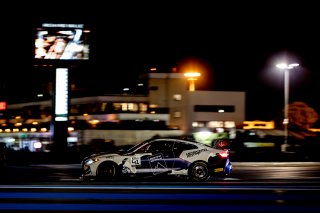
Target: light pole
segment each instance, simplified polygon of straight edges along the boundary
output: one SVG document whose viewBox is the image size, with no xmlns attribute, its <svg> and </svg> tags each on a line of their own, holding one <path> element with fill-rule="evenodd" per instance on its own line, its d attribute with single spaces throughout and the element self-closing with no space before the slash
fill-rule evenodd
<svg viewBox="0 0 320 213">
<path fill-rule="evenodd" d="M 294 68 L 300 65 L 296 63 L 289 64 L 283 63 L 279 64 L 277 64 L 276 67 L 282 70 L 283 70 L 284 74 L 284 117 L 283 121 L 284 129 L 284 144 L 282 144 L 281 149 L 282 152 L 286 152 L 287 151 L 288 143 L 288 131 L 289 119 L 288 115 L 289 95 L 289 71 Z"/>
<path fill-rule="evenodd" d="M 187 79 L 189 82 L 189 91 L 195 91 L 195 81 L 196 81 L 199 76 L 200 78 L 200 73 L 196 72 L 188 72 L 183 75 L 187 78 Z"/>
</svg>

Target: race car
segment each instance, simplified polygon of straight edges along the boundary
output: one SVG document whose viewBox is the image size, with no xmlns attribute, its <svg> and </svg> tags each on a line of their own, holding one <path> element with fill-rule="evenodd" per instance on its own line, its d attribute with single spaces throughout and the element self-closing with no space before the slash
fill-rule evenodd
<svg viewBox="0 0 320 213">
<path fill-rule="evenodd" d="M 199 142 L 186 139 L 168 138 L 152 138 L 136 145 L 126 150 L 120 150 L 114 153 L 97 153 L 84 158 L 81 163 L 82 167 L 82 174 L 81 178 L 84 180 L 92 179 L 101 180 L 116 180 L 120 177 L 131 176 L 141 176 L 143 177 L 159 175 L 168 175 L 183 176 L 193 181 L 205 181 L 214 176 L 229 176 L 232 172 L 232 165 L 229 159 L 229 150 L 221 148 L 214 148 Z"/>
</svg>

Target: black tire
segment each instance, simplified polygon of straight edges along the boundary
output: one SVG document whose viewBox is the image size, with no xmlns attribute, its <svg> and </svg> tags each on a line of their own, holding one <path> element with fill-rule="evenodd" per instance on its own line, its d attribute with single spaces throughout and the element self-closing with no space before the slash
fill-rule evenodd
<svg viewBox="0 0 320 213">
<path fill-rule="evenodd" d="M 106 162 L 101 164 L 100 164 L 97 170 L 97 179 L 100 180 L 112 180 L 118 176 L 119 172 L 118 166 L 114 163 L 110 162 Z"/>
<path fill-rule="evenodd" d="M 204 181 L 208 180 L 210 176 L 208 167 L 206 163 L 204 162 L 194 162 L 189 168 L 189 178 L 193 181 L 201 182 Z"/>
</svg>

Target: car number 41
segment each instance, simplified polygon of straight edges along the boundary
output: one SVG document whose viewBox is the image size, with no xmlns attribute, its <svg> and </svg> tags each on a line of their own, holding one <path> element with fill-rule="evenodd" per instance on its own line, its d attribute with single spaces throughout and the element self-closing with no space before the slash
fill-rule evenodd
<svg viewBox="0 0 320 213">
<path fill-rule="evenodd" d="M 132 165 L 141 165 L 141 159 L 137 157 L 132 157 L 132 162 L 131 160 Z"/>
</svg>

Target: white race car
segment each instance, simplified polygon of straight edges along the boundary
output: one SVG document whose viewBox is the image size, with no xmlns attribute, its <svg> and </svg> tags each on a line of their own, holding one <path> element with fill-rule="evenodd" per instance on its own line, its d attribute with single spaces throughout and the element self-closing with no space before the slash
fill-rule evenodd
<svg viewBox="0 0 320 213">
<path fill-rule="evenodd" d="M 127 150 L 121 150 L 115 153 L 104 153 L 94 154 L 83 159 L 82 164 L 82 179 L 116 180 L 118 178 L 125 175 L 132 176 L 151 176 L 163 174 L 166 175 L 187 176 L 193 181 L 207 181 L 211 176 L 220 175 L 226 176 L 232 173 L 232 165 L 229 159 L 229 149 L 225 149 L 213 148 L 204 144 L 190 140 L 185 139 L 167 138 L 155 138 L 147 140 L 136 145 Z"/>
</svg>

